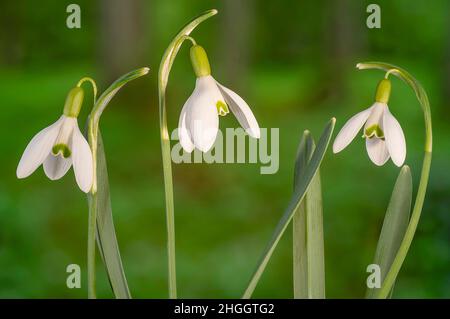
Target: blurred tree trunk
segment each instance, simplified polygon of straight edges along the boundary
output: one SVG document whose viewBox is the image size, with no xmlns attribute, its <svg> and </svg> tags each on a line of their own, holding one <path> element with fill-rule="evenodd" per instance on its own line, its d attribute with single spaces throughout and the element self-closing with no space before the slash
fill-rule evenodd
<svg viewBox="0 0 450 319">
<path fill-rule="evenodd" d="M 100 63 L 105 81 L 109 82 L 114 80 L 120 75 L 133 69 L 141 66 L 146 40 L 145 34 L 144 17 L 145 8 L 143 0 L 100 0 L 100 52 Z"/>
<path fill-rule="evenodd" d="M 23 29 L 24 13 L 24 3 L 17 1 L 3 1 L 0 8 L 0 64 L 8 65 L 10 66 L 19 64 L 22 60 L 24 56 L 24 49 L 22 33 Z"/>
<path fill-rule="evenodd" d="M 253 22 L 254 4 L 254 0 L 228 0 L 222 2 L 222 6 L 221 10 L 222 16 L 220 28 L 219 44 L 218 45 L 220 52 L 220 63 L 216 64 L 221 66 L 224 76 L 224 82 L 227 87 L 231 83 L 237 86 L 244 85 L 246 76 L 248 71 L 248 67 L 250 55 L 251 33 L 251 26 Z"/>
<path fill-rule="evenodd" d="M 442 84 L 443 97 L 443 101 L 449 101 L 450 99 L 450 20 L 447 20 L 447 29 L 445 43 L 445 48 L 444 59 L 443 63 L 445 68 L 444 73 Z M 444 111 L 445 112 L 440 112 L 447 118 L 449 118 L 448 112 Z"/>
<path fill-rule="evenodd" d="M 329 89 L 329 93 L 332 98 L 340 98 L 345 91 L 345 75 L 351 66 L 356 63 L 356 58 L 364 45 L 364 35 L 366 27 L 364 15 L 366 11 L 361 2 L 350 0 L 330 0 L 328 10 L 328 31 L 326 32 L 325 45 L 328 48 L 327 53 L 329 69 L 331 73 L 329 77 L 331 81 Z"/>
</svg>

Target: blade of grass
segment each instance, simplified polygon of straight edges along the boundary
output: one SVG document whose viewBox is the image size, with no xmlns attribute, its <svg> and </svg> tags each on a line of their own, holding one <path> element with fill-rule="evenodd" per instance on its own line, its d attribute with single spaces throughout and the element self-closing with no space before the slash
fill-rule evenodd
<svg viewBox="0 0 450 319">
<path fill-rule="evenodd" d="M 411 208 L 412 196 L 412 179 L 409 167 L 405 165 L 401 170 L 395 184 L 387 210 L 380 235 L 373 263 L 380 267 L 381 275 L 381 282 L 383 282 L 393 262 L 403 239 L 408 226 Z M 366 294 L 366 298 L 375 298 L 379 291 L 379 288 L 368 288 Z M 391 295 L 393 290 L 392 288 Z"/>
<path fill-rule="evenodd" d="M 336 119 L 332 118 L 324 129 L 318 144 L 305 170 L 305 172 L 298 184 L 290 201 L 287 208 L 276 227 L 271 239 L 266 247 L 255 271 L 244 293 L 243 298 L 247 299 L 250 298 L 266 267 L 277 245 L 293 216 L 295 211 L 297 210 L 309 187 L 322 161 L 332 135 Z"/>
</svg>

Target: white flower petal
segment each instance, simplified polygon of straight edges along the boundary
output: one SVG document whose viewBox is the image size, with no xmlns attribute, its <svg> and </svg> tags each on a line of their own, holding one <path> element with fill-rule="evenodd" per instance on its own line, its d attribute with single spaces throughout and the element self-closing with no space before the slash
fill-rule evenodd
<svg viewBox="0 0 450 319">
<path fill-rule="evenodd" d="M 32 174 L 43 162 L 47 157 L 51 150 L 56 139 L 58 135 L 60 127 L 63 122 L 64 116 L 63 116 L 53 124 L 46 128 L 42 130 L 36 135 L 35 135 L 26 148 L 22 156 L 17 168 L 16 174 L 18 178 L 25 178 Z"/>
<path fill-rule="evenodd" d="M 92 187 L 93 179 L 93 159 L 91 150 L 89 145 L 77 126 L 73 130 L 72 145 L 72 154 L 74 170 L 75 175 L 77 183 L 79 187 L 83 192 L 88 193 Z"/>
<path fill-rule="evenodd" d="M 186 123 L 187 111 L 190 107 L 191 102 L 194 94 L 192 94 L 185 103 L 180 114 L 179 125 L 178 131 L 179 139 L 181 145 L 186 152 L 191 153 L 195 147 L 194 144 L 191 139 Z"/>
<path fill-rule="evenodd" d="M 186 111 L 186 127 L 195 146 L 197 148 L 203 152 L 209 151 L 214 144 L 218 132 L 219 124 L 218 112 L 216 105 L 218 101 L 223 101 L 223 98 L 214 80 L 211 76 L 206 76 L 197 79 L 197 83 L 189 107 Z"/>
<path fill-rule="evenodd" d="M 387 107 L 383 116 L 383 128 L 385 136 L 386 144 L 390 155 L 394 164 L 401 168 L 405 160 L 406 156 L 406 146 L 405 137 L 401 127 L 399 123 L 395 118 L 390 112 Z"/>
<path fill-rule="evenodd" d="M 66 158 L 62 157 L 61 155 L 55 156 L 51 153 L 50 153 L 45 160 L 43 164 L 45 175 L 51 180 L 57 180 L 65 175 L 72 165 L 72 157 Z"/>
<path fill-rule="evenodd" d="M 377 138 L 366 138 L 366 147 L 369 157 L 373 163 L 377 165 L 377 166 L 381 166 L 385 164 L 389 158 L 389 153 L 387 149 L 385 141 L 381 139 Z"/>
<path fill-rule="evenodd" d="M 246 131 L 249 135 L 255 138 L 260 138 L 260 128 L 255 117 L 247 103 L 237 94 L 231 90 L 222 85 L 216 81 L 218 87 L 225 99 L 225 101 L 241 125 Z"/>
<path fill-rule="evenodd" d="M 333 146 L 333 152 L 338 153 L 350 144 L 350 143 L 355 137 L 362 127 L 370 115 L 373 107 L 367 109 L 358 113 L 348 120 L 342 128 L 335 139 Z"/>
</svg>

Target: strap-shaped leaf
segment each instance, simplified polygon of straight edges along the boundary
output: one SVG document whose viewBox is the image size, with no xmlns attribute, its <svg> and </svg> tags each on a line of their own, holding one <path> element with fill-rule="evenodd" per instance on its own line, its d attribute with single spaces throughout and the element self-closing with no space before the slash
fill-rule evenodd
<svg viewBox="0 0 450 319">
<path fill-rule="evenodd" d="M 412 194 L 412 179 L 409 167 L 405 165 L 401 170 L 395 184 L 384 220 L 377 247 L 373 264 L 380 266 L 381 276 L 381 282 L 383 282 L 393 262 L 403 239 L 408 226 L 411 208 Z M 366 298 L 375 298 L 379 290 L 378 288 L 367 288 Z"/>
<path fill-rule="evenodd" d="M 301 179 L 298 183 L 298 187 L 296 188 L 287 208 L 276 227 L 271 239 L 266 247 L 255 271 L 243 296 L 243 298 L 250 298 L 266 267 L 278 243 L 292 218 L 295 212 L 298 208 L 308 189 L 322 161 L 332 135 L 335 123 L 335 119 L 333 118 L 328 123 L 323 132 L 316 148 L 309 162 Z"/>
<path fill-rule="evenodd" d="M 106 268 L 109 281 L 116 298 L 123 299 L 131 298 L 122 263 L 114 226 L 112 212 L 109 186 L 106 159 L 101 135 L 99 131 L 97 149 L 97 168 L 98 190 L 96 194 L 91 196 L 91 200 L 96 202 L 97 210 L 97 240 L 100 253 Z"/>
<path fill-rule="evenodd" d="M 293 218 L 293 283 L 294 299 L 304 299 L 308 298 L 308 274 L 306 229 L 306 209 L 305 198 L 301 203 L 299 207 L 295 212 Z M 298 186 L 301 176 L 304 172 L 313 152 L 313 140 L 309 131 L 304 131 L 303 135 L 298 148 L 297 153 L 294 171 L 294 191 Z"/>
<path fill-rule="evenodd" d="M 295 212 L 293 218 L 293 264 L 294 298 L 299 299 L 311 298 L 314 299 L 321 299 L 325 298 L 325 277 L 324 254 L 323 225 L 323 216 L 322 199 L 320 177 L 320 170 L 318 170 L 312 181 L 310 186 L 306 194 L 299 207 Z M 299 149 L 296 161 L 295 174 L 294 180 L 296 181 L 294 188 L 298 187 L 298 183 L 301 179 L 305 168 L 310 159 L 315 146 L 314 141 L 309 132 L 305 130 Z"/>
</svg>

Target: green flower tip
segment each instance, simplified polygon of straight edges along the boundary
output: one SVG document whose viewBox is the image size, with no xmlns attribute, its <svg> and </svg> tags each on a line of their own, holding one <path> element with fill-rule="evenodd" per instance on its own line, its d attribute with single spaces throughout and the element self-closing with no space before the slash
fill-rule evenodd
<svg viewBox="0 0 450 319">
<path fill-rule="evenodd" d="M 190 50 L 190 56 L 192 65 L 195 73 L 197 77 L 201 77 L 210 75 L 211 74 L 211 70 L 208 58 L 206 52 L 202 46 L 198 45 L 193 45 Z"/>
<path fill-rule="evenodd" d="M 379 83 L 377 87 L 376 94 L 375 98 L 376 102 L 383 103 L 387 104 L 388 103 L 391 91 L 391 84 L 390 80 L 386 79 L 382 79 Z"/>
<path fill-rule="evenodd" d="M 84 92 L 82 88 L 80 87 L 76 87 L 72 89 L 71 89 L 68 94 L 65 102 L 64 111 L 64 115 L 70 117 L 78 117 L 82 104 L 84 96 Z"/>
</svg>

